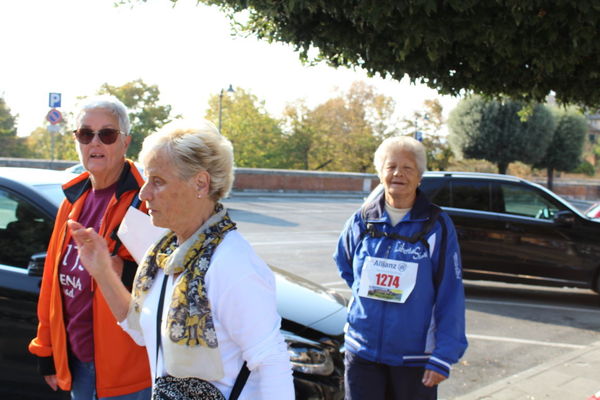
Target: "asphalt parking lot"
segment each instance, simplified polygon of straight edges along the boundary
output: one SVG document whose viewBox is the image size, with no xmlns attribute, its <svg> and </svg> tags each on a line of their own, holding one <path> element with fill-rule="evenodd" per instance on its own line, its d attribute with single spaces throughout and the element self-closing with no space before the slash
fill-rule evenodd
<svg viewBox="0 0 600 400">
<path fill-rule="evenodd" d="M 600 297 L 588 289 L 550 288 L 476 281 L 465 281 L 467 300 L 467 330 L 470 346 L 460 363 L 455 365 L 450 379 L 440 386 L 440 399 L 450 399 L 462 395 L 600 340 Z M 339 277 L 331 256 L 336 245 L 339 233 L 347 219 L 361 204 L 362 198 L 335 197 L 278 196 L 265 194 L 245 195 L 234 194 L 226 203 L 241 232 L 253 245 L 259 254 L 269 263 L 337 290 L 348 297 L 349 291 Z"/>
</svg>

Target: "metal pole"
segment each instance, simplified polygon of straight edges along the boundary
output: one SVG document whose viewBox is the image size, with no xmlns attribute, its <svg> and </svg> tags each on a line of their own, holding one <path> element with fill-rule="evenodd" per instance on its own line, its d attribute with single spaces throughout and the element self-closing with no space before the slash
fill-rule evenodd
<svg viewBox="0 0 600 400">
<path fill-rule="evenodd" d="M 222 115 L 222 103 L 223 93 L 223 89 L 221 89 L 219 96 L 219 110 L 218 127 L 219 133 L 221 133 Z"/>
</svg>

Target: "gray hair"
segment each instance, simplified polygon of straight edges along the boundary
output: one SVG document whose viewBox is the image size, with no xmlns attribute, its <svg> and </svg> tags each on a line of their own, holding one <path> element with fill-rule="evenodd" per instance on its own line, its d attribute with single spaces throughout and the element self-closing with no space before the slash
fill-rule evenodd
<svg viewBox="0 0 600 400">
<path fill-rule="evenodd" d="M 83 118 L 88 111 L 99 109 L 107 110 L 113 114 L 118 118 L 120 132 L 125 135 L 130 135 L 130 122 L 127 109 L 125 105 L 120 100 L 113 96 L 107 95 L 100 95 L 87 98 L 84 103 L 80 106 L 76 121 L 77 127 L 79 127 Z"/>
<path fill-rule="evenodd" d="M 232 187 L 234 178 L 233 167 L 233 148 L 231 142 L 219 133 L 215 125 L 203 119 L 197 128 L 186 127 L 179 121 L 167 125 L 157 132 L 145 137 L 139 157 L 142 162 L 163 149 L 175 167 L 180 178 L 186 180 L 191 178 L 199 172 L 207 171 L 211 177 L 210 182 L 209 196 L 215 201 L 227 196 Z"/>
<path fill-rule="evenodd" d="M 379 146 L 375 152 L 374 157 L 374 166 L 379 176 L 381 176 L 383 165 L 387 156 L 392 149 L 398 149 L 411 152 L 415 158 L 420 178 L 426 170 L 427 159 L 425 149 L 422 143 L 412 137 L 406 136 L 397 136 L 385 139 Z"/>
</svg>

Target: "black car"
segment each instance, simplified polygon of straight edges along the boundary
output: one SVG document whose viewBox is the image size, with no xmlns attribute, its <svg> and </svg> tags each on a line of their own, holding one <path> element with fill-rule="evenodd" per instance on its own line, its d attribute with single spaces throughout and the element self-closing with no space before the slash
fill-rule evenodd
<svg viewBox="0 0 600 400">
<path fill-rule="evenodd" d="M 24 168 L 0 168 L 0 399 L 65 399 L 66 392 L 52 392 L 36 370 L 36 361 L 27 349 L 28 342 L 35 336 L 37 324 L 37 301 L 46 249 L 58 207 L 63 198 L 61 184 L 76 176 L 67 172 Z M 272 267 L 276 276 L 278 310 L 282 318 L 282 332 L 286 340 L 294 372 L 294 381 L 297 399 L 314 399 L 335 400 L 343 398 L 343 329 L 346 319 L 346 301 L 341 295 L 307 280 Z"/>
<path fill-rule="evenodd" d="M 464 278 L 520 283 L 588 288 L 600 293 L 600 221 L 587 217 L 563 199 L 540 185 L 512 176 L 496 174 L 457 172 L 425 172 L 420 187 L 432 202 L 442 207 L 449 215 L 456 226 L 463 262 Z M 378 186 L 369 197 L 384 190 Z"/>
</svg>

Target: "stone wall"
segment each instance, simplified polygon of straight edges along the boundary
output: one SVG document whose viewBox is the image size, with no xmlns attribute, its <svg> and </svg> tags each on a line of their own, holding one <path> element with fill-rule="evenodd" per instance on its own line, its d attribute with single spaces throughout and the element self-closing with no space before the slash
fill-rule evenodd
<svg viewBox="0 0 600 400">
<path fill-rule="evenodd" d="M 320 172 L 314 171 L 237 168 L 235 172 L 234 190 L 240 192 L 264 191 L 297 193 L 310 192 L 349 194 L 367 194 L 380 182 L 375 174 L 328 172 Z M 600 181 L 592 180 L 555 179 L 554 191 L 563 196 L 581 200 L 596 201 L 600 200 Z M 51 169 L 63 169 L 77 163 L 72 161 L 56 161 L 10 158 L 0 158 L 0 166 L 33 167 Z M 537 178 L 532 180 L 542 185 L 546 184 L 546 180 Z"/>
</svg>

